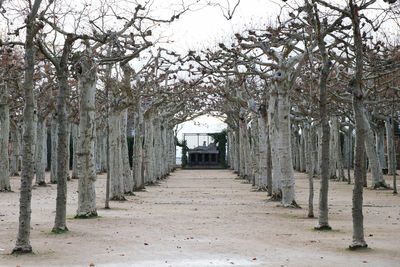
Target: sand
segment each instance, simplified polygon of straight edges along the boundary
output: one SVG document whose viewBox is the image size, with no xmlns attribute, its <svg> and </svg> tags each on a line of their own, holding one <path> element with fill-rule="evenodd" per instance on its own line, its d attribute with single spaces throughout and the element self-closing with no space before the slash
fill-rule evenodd
<svg viewBox="0 0 400 267">
<path fill-rule="evenodd" d="M 351 242 L 352 233 L 351 204 L 353 186 L 342 182 L 330 182 L 329 201 L 329 210 L 330 223 L 334 230 L 330 232 L 317 232 L 312 230 L 318 220 L 307 218 L 308 181 L 305 174 L 296 173 L 296 198 L 302 209 L 283 208 L 276 202 L 269 201 L 265 192 L 254 192 L 250 185 L 239 179 L 229 170 L 178 170 L 158 185 L 149 187 L 133 196 L 127 196 L 128 202 L 111 202 L 111 210 L 104 210 L 105 175 L 100 175 L 96 184 L 99 219 L 73 219 L 77 206 L 77 180 L 68 182 L 68 205 L 67 209 L 69 233 L 56 235 L 49 233 L 53 225 L 55 209 L 56 185 L 33 188 L 31 243 L 35 254 L 15 256 L 10 254 L 15 244 L 18 223 L 19 177 L 12 177 L 13 193 L 0 193 L 0 266 L 174 266 L 344 266 L 400 266 L 400 197 L 392 195 L 391 191 L 364 190 L 364 220 L 366 240 L 370 249 L 354 252 L 346 249 Z M 319 181 L 315 180 L 315 214 L 319 214 L 317 209 Z M 387 175 L 386 181 L 391 182 Z"/>
</svg>

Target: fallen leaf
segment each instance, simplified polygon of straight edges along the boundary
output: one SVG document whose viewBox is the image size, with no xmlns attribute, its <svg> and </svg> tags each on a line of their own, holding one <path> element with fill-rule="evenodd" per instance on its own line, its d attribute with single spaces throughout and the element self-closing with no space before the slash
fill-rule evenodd
<svg viewBox="0 0 400 267">
<path fill-rule="evenodd" d="M 361 262 L 366 263 L 368 262 L 365 260 Z"/>
<path fill-rule="evenodd" d="M 253 260 L 257 260 L 257 258 L 253 258 L 252 260 L 255 261 Z"/>
<path fill-rule="evenodd" d="M 92 263 L 88 266 L 90 267 L 94 267 L 96 265 Z"/>
<path fill-rule="evenodd" d="M 145 246 L 150 245 L 148 243 L 144 243 Z"/>
</svg>

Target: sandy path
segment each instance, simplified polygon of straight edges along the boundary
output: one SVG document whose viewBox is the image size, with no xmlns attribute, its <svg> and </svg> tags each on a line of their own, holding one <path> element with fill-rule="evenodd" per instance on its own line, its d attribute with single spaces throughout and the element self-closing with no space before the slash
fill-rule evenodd
<svg viewBox="0 0 400 267">
<path fill-rule="evenodd" d="M 99 214 L 102 218 L 86 220 L 68 220 L 69 233 L 61 235 L 48 234 L 53 224 L 56 186 L 34 189 L 31 240 L 36 255 L 13 256 L 9 254 L 14 245 L 17 231 L 18 193 L 0 193 L 0 249 L 0 266 L 88 266 L 92 263 L 96 266 L 252 266 L 338 266 L 346 265 L 361 266 L 400 266 L 400 197 L 391 195 L 388 191 L 365 191 L 365 231 L 368 244 L 373 249 L 361 252 L 351 252 L 345 249 L 351 242 L 351 186 L 342 183 L 332 182 L 330 190 L 330 224 L 337 231 L 320 233 L 311 230 L 316 223 L 316 219 L 306 219 L 307 181 L 304 174 L 296 174 L 296 197 L 303 209 L 285 209 L 278 206 L 276 202 L 268 202 L 264 192 L 251 192 L 251 186 L 235 179 L 235 175 L 226 170 L 178 170 L 158 186 L 148 187 L 145 192 L 139 192 L 134 196 L 128 196 L 128 202 L 111 202 L 112 210 L 103 210 L 105 175 L 100 176 L 97 185 Z M 77 203 L 77 181 L 70 181 L 68 185 L 69 194 L 67 216 L 73 217 Z M 18 177 L 13 177 L 12 184 L 14 189 L 18 188 Z M 316 181 L 316 191 L 320 182 Z"/>
</svg>

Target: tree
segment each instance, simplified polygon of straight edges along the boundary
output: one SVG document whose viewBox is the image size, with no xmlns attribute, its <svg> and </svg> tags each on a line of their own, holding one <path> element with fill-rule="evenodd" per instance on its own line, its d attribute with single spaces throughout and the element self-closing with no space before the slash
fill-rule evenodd
<svg viewBox="0 0 400 267">
<path fill-rule="evenodd" d="M 25 21 L 26 32 L 25 47 L 25 64 L 24 87 L 25 103 L 23 116 L 24 118 L 24 129 L 22 155 L 22 169 L 21 178 L 19 220 L 19 225 L 17 238 L 13 253 L 31 253 L 32 249 L 30 242 L 31 201 L 32 191 L 32 182 L 34 175 L 34 165 L 35 125 L 34 116 L 35 110 L 33 88 L 34 90 L 34 82 L 33 78 L 35 61 L 35 52 L 34 39 L 38 31 L 41 27 L 37 20 L 38 13 L 42 0 L 35 0 Z"/>
</svg>

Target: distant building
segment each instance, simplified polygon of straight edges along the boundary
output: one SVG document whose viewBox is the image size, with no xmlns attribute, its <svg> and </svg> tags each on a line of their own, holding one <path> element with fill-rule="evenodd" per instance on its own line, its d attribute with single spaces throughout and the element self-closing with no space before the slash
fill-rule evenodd
<svg viewBox="0 0 400 267">
<path fill-rule="evenodd" d="M 219 166 L 219 153 L 215 144 L 216 143 L 211 143 L 207 146 L 205 140 L 203 144 L 203 145 L 188 150 L 188 166 L 191 167 L 200 167 L 204 168 L 209 167 L 214 167 Z"/>
</svg>

